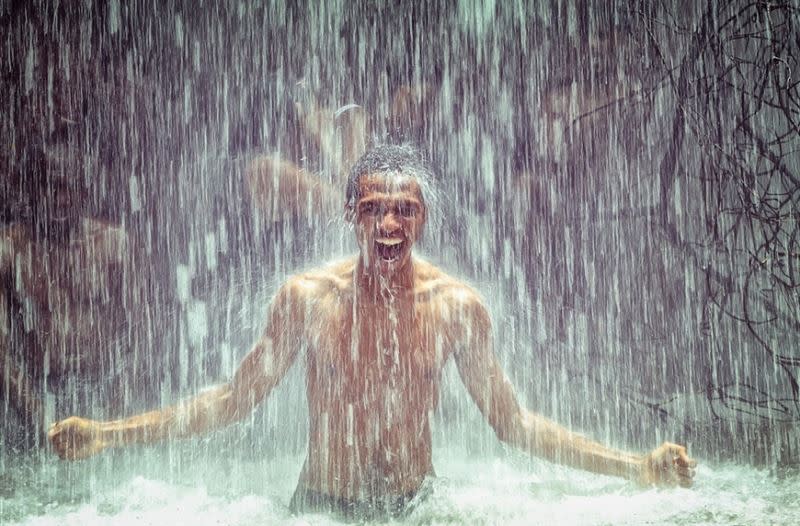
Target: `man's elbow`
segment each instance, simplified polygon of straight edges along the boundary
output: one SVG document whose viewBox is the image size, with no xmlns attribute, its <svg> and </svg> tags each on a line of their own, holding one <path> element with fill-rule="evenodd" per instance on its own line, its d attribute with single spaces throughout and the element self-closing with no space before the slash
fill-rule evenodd
<svg viewBox="0 0 800 526">
<path fill-rule="evenodd" d="M 499 441 L 505 444 L 512 445 L 516 445 L 515 434 L 510 430 L 504 427 L 500 426 L 498 427 L 494 427 L 495 434 Z"/>
<path fill-rule="evenodd" d="M 547 429 L 537 425 L 536 418 L 522 409 L 519 413 L 509 418 L 504 422 L 497 422 L 498 425 L 493 425 L 496 436 L 502 442 L 529 453 L 552 461 L 556 455 L 556 448 Z"/>
<path fill-rule="evenodd" d="M 527 440 L 527 432 L 524 417 L 521 413 L 510 417 L 490 421 L 497 438 L 503 443 L 518 447 L 525 447 Z"/>
<path fill-rule="evenodd" d="M 223 417 L 226 421 L 226 425 L 235 423 L 246 419 L 251 416 L 258 405 L 262 402 L 265 397 L 260 390 L 252 389 L 242 392 L 238 390 L 233 386 L 229 386 L 229 391 L 224 394 L 224 408 Z"/>
</svg>

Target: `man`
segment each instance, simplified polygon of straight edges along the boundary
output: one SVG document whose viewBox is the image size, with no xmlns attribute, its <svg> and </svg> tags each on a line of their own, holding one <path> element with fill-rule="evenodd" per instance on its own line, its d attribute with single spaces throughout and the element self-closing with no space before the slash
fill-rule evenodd
<svg viewBox="0 0 800 526">
<path fill-rule="evenodd" d="M 27 439 L 38 436 L 36 429 L 43 431 L 45 421 L 43 395 L 48 383 L 56 388 L 65 382 L 100 380 L 109 376 L 115 357 L 110 344 L 126 332 L 125 306 L 132 303 L 134 288 L 122 272 L 124 260 L 128 257 L 128 236 L 123 229 L 88 215 L 84 207 L 89 198 L 83 182 L 85 173 L 96 173 L 93 159 L 72 142 L 76 135 L 60 128 L 42 145 L 28 147 L 15 161 L 17 181 L 26 187 L 27 205 L 15 222 L 0 228 L 0 392 L 22 423 Z M 70 388 L 70 399 L 77 395 Z"/>
<path fill-rule="evenodd" d="M 271 155 L 260 155 L 249 163 L 246 172 L 246 184 L 250 200 L 263 214 L 266 222 L 283 221 L 292 218 L 301 218 L 306 222 L 312 219 L 329 218 L 333 210 L 339 207 L 342 199 L 338 190 L 347 177 L 346 167 L 352 166 L 358 157 L 364 152 L 369 131 L 369 116 L 362 106 L 354 104 L 345 105 L 335 109 L 319 100 L 304 80 L 295 84 L 293 100 L 287 106 L 286 132 L 282 139 L 282 152 Z M 321 176 L 319 172 L 332 174 L 332 182 Z"/>
<path fill-rule="evenodd" d="M 452 356 L 468 391 L 501 440 L 547 459 L 594 472 L 624 477 L 645 484 L 690 486 L 695 464 L 682 446 L 666 443 L 645 457 L 617 451 L 582 437 L 520 407 L 492 349 L 490 315 L 475 291 L 423 260 L 412 257 L 412 247 L 421 234 L 428 214 L 425 200 L 431 173 L 414 149 L 386 145 L 365 153 L 353 167 L 348 183 L 346 213 L 355 226 L 360 252 L 357 257 L 293 277 L 279 289 L 269 311 L 263 333 L 230 382 L 173 407 L 116 421 L 99 422 L 73 417 L 54 424 L 48 436 L 61 458 L 84 458 L 109 447 L 195 435 L 244 418 L 277 384 L 303 348 L 306 359 L 310 430 L 307 456 L 291 506 L 296 511 L 336 511 L 353 518 L 400 514 L 427 477 L 433 476 L 429 414 L 436 408 L 442 368 Z"/>
</svg>

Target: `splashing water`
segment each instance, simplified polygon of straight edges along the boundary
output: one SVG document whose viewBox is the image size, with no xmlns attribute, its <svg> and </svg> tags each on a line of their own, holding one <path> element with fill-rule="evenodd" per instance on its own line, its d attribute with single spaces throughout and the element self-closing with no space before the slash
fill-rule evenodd
<svg viewBox="0 0 800 526">
<path fill-rule="evenodd" d="M 433 452 L 438 474 L 425 497 L 405 517 L 394 522 L 408 524 L 501 524 L 561 523 L 578 524 L 794 524 L 799 510 L 797 475 L 782 475 L 733 464 L 704 465 L 699 468 L 695 488 L 672 490 L 640 490 L 621 480 L 582 473 L 519 457 L 491 458 L 448 446 Z M 247 525 L 256 524 L 340 524 L 336 517 L 323 514 L 291 515 L 288 505 L 302 462 L 302 455 L 248 458 L 233 452 L 225 458 L 210 456 L 197 463 L 195 445 L 186 444 L 169 452 L 160 450 L 118 455 L 112 460 L 94 460 L 80 467 L 33 463 L 35 472 L 21 459 L 6 472 L 20 486 L 9 494 L 7 477 L 0 506 L 0 515 L 6 524 L 46 525 L 51 524 L 132 524 L 165 525 L 179 523 Z M 166 471 L 162 465 L 169 457 L 171 465 Z M 186 463 L 175 468 L 176 461 Z"/>
</svg>

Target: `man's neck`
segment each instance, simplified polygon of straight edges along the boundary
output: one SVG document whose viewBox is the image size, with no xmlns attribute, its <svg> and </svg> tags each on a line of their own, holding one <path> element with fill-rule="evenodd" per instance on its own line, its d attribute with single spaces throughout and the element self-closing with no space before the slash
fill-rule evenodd
<svg viewBox="0 0 800 526">
<path fill-rule="evenodd" d="M 382 274 L 376 269 L 370 269 L 365 266 L 363 260 L 359 257 L 354 276 L 359 296 L 368 301 L 379 303 L 388 303 L 405 299 L 412 295 L 414 290 L 414 266 L 411 257 L 404 266 L 389 274 Z"/>
</svg>

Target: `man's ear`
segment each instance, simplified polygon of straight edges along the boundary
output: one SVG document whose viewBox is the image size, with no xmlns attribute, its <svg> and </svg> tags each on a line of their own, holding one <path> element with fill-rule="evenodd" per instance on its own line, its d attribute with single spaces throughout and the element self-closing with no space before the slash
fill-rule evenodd
<svg viewBox="0 0 800 526">
<path fill-rule="evenodd" d="M 343 215 L 344 219 L 347 223 L 351 223 L 351 224 L 355 222 L 355 211 L 354 207 L 347 204 L 346 204 L 344 208 L 344 213 Z"/>
<path fill-rule="evenodd" d="M 423 209 L 423 213 L 422 218 L 419 225 L 417 233 L 417 240 L 423 239 L 422 238 L 426 230 L 427 218 L 427 210 Z"/>
</svg>

